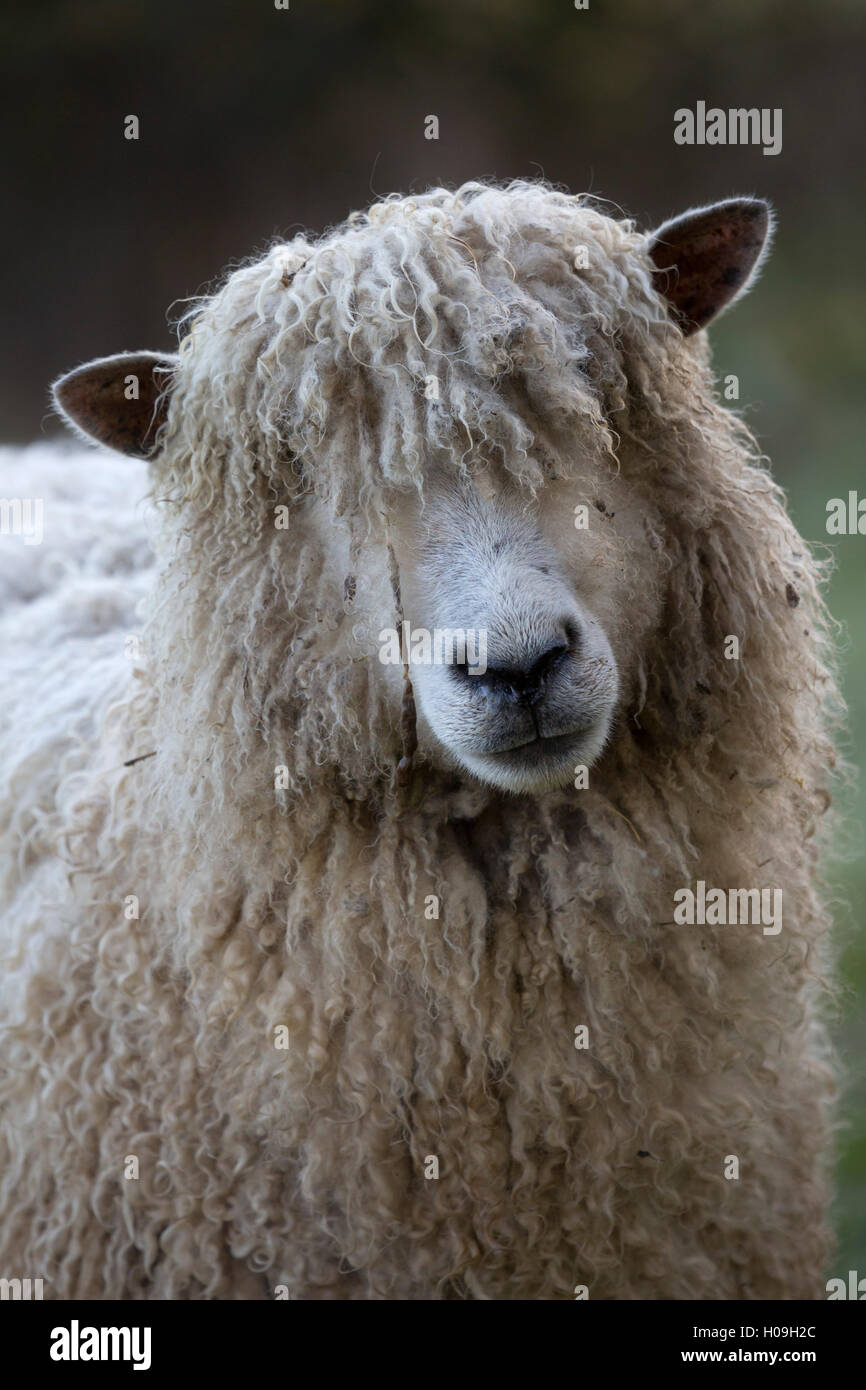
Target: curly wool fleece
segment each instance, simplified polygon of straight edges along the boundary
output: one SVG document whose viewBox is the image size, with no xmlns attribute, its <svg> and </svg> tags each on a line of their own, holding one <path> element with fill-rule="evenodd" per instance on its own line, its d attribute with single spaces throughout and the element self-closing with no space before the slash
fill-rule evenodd
<svg viewBox="0 0 866 1390">
<path fill-rule="evenodd" d="M 0 1098 L 0 1262 L 5 1273 L 44 1277 L 47 1297 L 188 1298 L 573 1298 L 756 1298 L 821 1295 L 829 1099 L 834 1084 L 821 1013 L 828 913 L 816 876 L 837 706 L 819 575 L 744 425 L 716 402 L 703 334 L 684 337 L 654 286 L 645 237 L 590 203 L 530 182 L 387 199 L 316 241 L 298 237 L 239 270 L 186 321 L 162 445 L 151 466 L 156 571 L 137 660 L 91 665 L 86 642 L 63 647 L 78 722 L 33 733 L 34 695 L 3 745 L 7 976 Z M 408 789 L 393 777 L 402 750 L 399 709 L 377 663 L 357 658 L 357 629 L 390 602 L 382 519 L 423 482 L 433 456 L 460 472 L 488 460 L 532 494 L 580 473 L 588 456 L 655 518 L 646 539 L 663 568 L 662 619 L 632 654 L 614 739 L 585 788 L 512 799 L 422 760 Z M 700 878 L 710 885 L 783 885 L 785 928 L 676 926 L 673 893 Z M 329 528 L 344 536 L 350 571 L 335 566 Z M 729 633 L 739 634 L 744 660 L 724 660 Z"/>
</svg>

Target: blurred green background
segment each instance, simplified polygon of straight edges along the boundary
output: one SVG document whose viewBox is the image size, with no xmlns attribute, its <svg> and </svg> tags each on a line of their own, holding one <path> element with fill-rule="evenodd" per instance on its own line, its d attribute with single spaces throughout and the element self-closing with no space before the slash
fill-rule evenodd
<svg viewBox="0 0 866 1390">
<path fill-rule="evenodd" d="M 165 311 L 276 235 L 328 225 L 380 194 L 480 176 L 538 176 L 610 199 L 648 228 L 685 207 L 738 193 L 768 195 L 780 217 L 775 250 L 756 292 L 713 330 L 718 371 L 739 376 L 740 401 L 789 495 L 794 518 L 808 541 L 832 548 L 837 564 L 829 601 L 844 626 L 843 654 L 855 762 L 866 748 L 866 536 L 827 537 L 827 500 L 866 488 L 862 458 L 866 296 L 862 246 L 865 217 L 863 73 L 866 6 L 857 0 L 593 0 L 584 12 L 567 0 L 300 0 L 278 11 L 271 0 L 39 0 L 7 0 L 0 15 L 0 102 L 3 106 L 2 333 L 0 352 L 0 441 L 26 441 L 59 431 L 46 406 L 50 378 L 86 358 L 127 348 L 171 346 Z M 839 1156 L 838 1253 L 829 1272 L 866 1271 L 866 949 L 860 922 L 866 891 L 862 785 L 846 807 L 849 827 L 834 872 L 847 998 L 837 1034 L 847 1073 Z M 775 158 L 754 147 L 678 147 L 673 143 L 674 110 L 702 99 L 709 105 L 783 108 L 783 149 Z M 123 139 L 124 117 L 139 116 L 140 140 Z M 439 117 L 439 140 L 424 139 L 425 116 Z"/>
</svg>

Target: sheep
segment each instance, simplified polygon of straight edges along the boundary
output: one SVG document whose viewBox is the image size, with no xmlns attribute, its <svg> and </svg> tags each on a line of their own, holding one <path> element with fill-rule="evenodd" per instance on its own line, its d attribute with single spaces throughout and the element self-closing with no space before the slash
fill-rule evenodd
<svg viewBox="0 0 866 1390">
<path fill-rule="evenodd" d="M 822 868 L 840 708 L 821 566 L 809 553 L 745 423 L 718 401 L 704 328 L 754 283 L 772 232 L 769 206 L 747 197 L 688 211 L 647 235 L 600 204 L 530 180 L 386 197 L 317 240 L 300 235 L 237 269 L 181 321 L 179 352 L 122 354 L 80 367 L 55 385 L 57 407 L 78 431 L 148 469 L 147 552 L 130 572 L 145 589 L 138 619 L 120 599 L 92 669 L 90 636 L 66 644 L 75 703 L 40 705 L 35 672 L 2 740 L 6 980 L 0 1090 L 0 1264 L 9 1275 L 43 1277 L 49 1298 L 765 1299 L 821 1297 L 835 1066 L 824 1017 L 833 979 Z M 408 630 L 482 633 L 485 660 L 436 662 L 411 649 L 384 656 Z M 83 582 L 75 567 L 58 584 L 27 658 L 34 668 L 70 622 L 64 587 Z M 5 621 L 20 648 L 28 633 L 24 598 Z M 782 914 L 763 915 L 763 893 L 782 889 Z M 94 453 L 90 467 L 124 472 L 126 462 Z"/>
</svg>

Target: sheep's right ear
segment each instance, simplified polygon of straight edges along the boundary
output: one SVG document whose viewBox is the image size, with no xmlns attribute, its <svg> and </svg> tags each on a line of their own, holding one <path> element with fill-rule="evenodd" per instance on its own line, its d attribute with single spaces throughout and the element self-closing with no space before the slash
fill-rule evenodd
<svg viewBox="0 0 866 1390">
<path fill-rule="evenodd" d="M 654 266 L 653 279 L 655 287 L 667 301 L 670 310 L 686 337 L 705 326 L 750 288 L 766 255 L 773 231 L 773 215 L 765 200 L 754 198 L 734 198 L 687 212 L 665 223 L 650 236 L 649 249 Z"/>
<path fill-rule="evenodd" d="M 137 352 L 96 359 L 59 378 L 53 385 L 53 399 L 61 414 L 82 435 L 123 453 L 140 458 L 150 458 L 157 446 L 157 435 L 167 416 L 177 356 L 148 352 Z"/>
</svg>

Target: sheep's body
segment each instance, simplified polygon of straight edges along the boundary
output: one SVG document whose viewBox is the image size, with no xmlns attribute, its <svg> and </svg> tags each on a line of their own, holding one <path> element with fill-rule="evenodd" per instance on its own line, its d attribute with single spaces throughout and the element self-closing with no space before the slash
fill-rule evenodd
<svg viewBox="0 0 866 1390">
<path fill-rule="evenodd" d="M 117 469 L 114 455 L 42 443 L 22 449 L 0 448 L 0 488 L 6 497 L 39 499 L 43 509 L 42 536 L 36 544 L 18 534 L 0 539 L 0 649 L 2 653 L 2 824 L 4 852 L 16 856 L 3 864 L 10 873 L 1 921 L 5 946 L 21 943 L 38 960 L 39 940 L 52 923 L 44 905 L 67 897 L 64 868 L 48 825 L 55 824 L 58 781 L 91 762 L 97 723 L 107 700 L 124 693 L 130 674 L 131 644 L 126 640 L 138 631 L 137 607 L 153 583 L 153 554 L 146 535 L 145 509 L 135 503 L 148 492 L 147 468 L 133 461 L 127 473 Z"/>
<path fill-rule="evenodd" d="M 301 239 L 236 274 L 200 316 L 182 361 L 153 493 L 180 499 L 158 510 L 159 578 L 148 600 L 141 662 L 122 651 L 142 574 L 122 578 L 109 679 L 100 665 L 56 691 L 39 725 L 35 677 L 3 749 L 1 796 L 13 799 L 6 944 L 14 959 L 0 1093 L 0 1262 L 7 1277 L 43 1277 L 53 1297 L 272 1297 L 280 1285 L 294 1297 L 570 1297 L 580 1284 L 595 1298 L 810 1298 L 821 1295 L 830 1065 L 819 1008 L 827 914 L 815 885 L 815 845 L 831 753 L 824 727 L 833 698 L 816 570 L 742 429 L 715 404 L 701 351 L 685 350 L 651 291 L 639 239 L 626 227 L 539 187 L 391 203 L 315 247 Z M 357 655 L 391 603 L 387 564 L 374 523 L 390 485 L 412 487 L 428 446 L 458 458 L 468 437 L 541 492 L 555 471 L 592 503 L 604 489 L 609 557 L 626 571 L 648 543 L 659 568 L 625 576 L 634 593 L 616 639 L 625 681 L 617 733 L 586 787 L 512 800 L 436 764 L 423 739 L 414 786 L 394 782 L 401 737 L 393 687 Z M 784 888 L 784 928 L 675 926 L 673 893 L 700 878 L 709 886 Z M 545 342 L 524 304 L 504 345 L 483 317 L 511 283 L 553 308 L 567 345 Z M 553 257 L 578 242 L 605 255 L 582 300 Z M 461 303 L 475 327 L 436 404 L 406 381 L 436 375 L 455 344 Z M 607 411 L 620 409 L 618 441 L 570 371 L 588 346 Z M 411 282 L 424 323 L 380 297 L 397 265 Z M 19 673 L 33 657 L 23 603 L 5 615 Z M 61 586 L 35 650 L 54 662 L 51 633 L 69 622 Z M 596 440 L 574 461 L 563 455 L 561 428 Z M 272 509 L 292 503 L 291 551 Z M 724 660 L 728 633 L 739 635 L 743 661 Z M 286 446 L 311 469 L 309 487 L 287 459 Z M 632 505 L 647 523 L 616 527 Z M 616 360 L 600 334 L 620 332 Z M 526 395 L 523 421 L 508 372 Z"/>
</svg>

